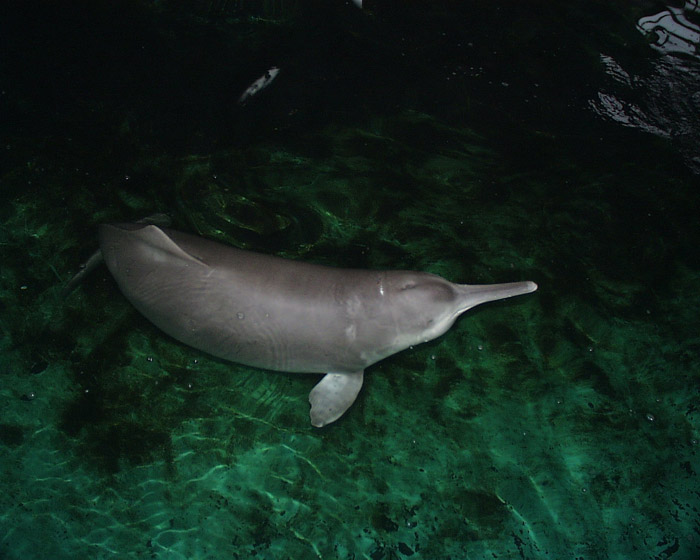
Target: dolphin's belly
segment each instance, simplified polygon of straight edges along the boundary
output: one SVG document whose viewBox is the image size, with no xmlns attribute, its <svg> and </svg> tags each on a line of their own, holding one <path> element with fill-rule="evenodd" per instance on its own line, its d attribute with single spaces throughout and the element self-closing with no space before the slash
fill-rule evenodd
<svg viewBox="0 0 700 560">
<path fill-rule="evenodd" d="M 159 327 L 181 341 L 211 354 L 231 361 L 262 368 L 294 372 L 354 372 L 367 366 L 348 334 L 351 330 L 343 306 L 334 300 L 331 293 L 290 290 L 276 282 L 268 283 L 238 278 L 218 271 L 210 276 L 191 279 L 187 286 L 170 287 L 180 301 L 176 311 L 161 298 L 144 303 L 141 311 Z"/>
</svg>

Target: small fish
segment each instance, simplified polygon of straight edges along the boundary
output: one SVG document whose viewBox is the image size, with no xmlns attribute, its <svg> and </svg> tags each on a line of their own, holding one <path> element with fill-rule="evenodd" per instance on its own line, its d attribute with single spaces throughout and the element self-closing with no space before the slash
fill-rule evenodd
<svg viewBox="0 0 700 560">
<path fill-rule="evenodd" d="M 239 104 L 244 105 L 248 100 L 248 99 L 257 94 L 262 90 L 269 86 L 279 73 L 280 69 L 274 65 L 262 76 L 256 80 L 243 92 L 238 100 Z"/>
</svg>

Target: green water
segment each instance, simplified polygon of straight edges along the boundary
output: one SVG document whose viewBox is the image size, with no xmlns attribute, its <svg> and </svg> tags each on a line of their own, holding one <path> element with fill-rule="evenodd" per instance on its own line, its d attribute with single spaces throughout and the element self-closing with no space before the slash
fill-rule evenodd
<svg viewBox="0 0 700 560">
<path fill-rule="evenodd" d="M 263 3 L 130 2 L 116 7 L 11 9 L 2 22 L 0 216 L 0 558 L 320 559 L 694 559 L 700 557 L 699 423 L 700 333 L 699 104 L 700 60 L 692 54 L 663 54 L 634 24 L 667 8 L 652 2 L 571 2 L 563 6 L 517 2 L 435 2 L 422 6 L 378 1 L 362 12 L 351 3 L 326 1 Z M 66 297 L 62 288 L 96 248 L 97 223 L 137 220 L 158 211 L 171 215 L 174 227 L 244 248 L 325 264 L 363 268 L 425 270 L 464 284 L 536 280 L 537 293 L 472 309 L 444 336 L 369 367 L 359 399 L 340 421 L 321 430 L 310 427 L 307 398 L 318 377 L 267 372 L 217 360 L 164 336 L 128 304 L 103 266 Z M 282 69 L 276 81 L 242 108 L 236 102 L 243 89 L 274 64 Z M 630 80 L 615 79 L 600 54 L 613 58 Z M 689 1 L 684 17 L 700 25 Z"/>
</svg>

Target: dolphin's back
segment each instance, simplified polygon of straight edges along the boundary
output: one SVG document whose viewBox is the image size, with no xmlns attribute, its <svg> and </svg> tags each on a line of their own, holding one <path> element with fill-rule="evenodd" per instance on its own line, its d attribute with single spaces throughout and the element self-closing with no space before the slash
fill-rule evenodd
<svg viewBox="0 0 700 560">
<path fill-rule="evenodd" d="M 100 225 L 100 246 L 107 265 L 124 294 L 137 309 L 157 326 L 178 340 L 221 358 L 257 367 L 294 372 L 324 373 L 330 371 L 342 373 L 358 371 L 369 365 L 347 340 L 346 287 L 349 283 L 360 288 L 367 280 L 366 271 L 338 269 L 241 250 L 198 237 L 150 225 L 128 224 Z"/>
</svg>

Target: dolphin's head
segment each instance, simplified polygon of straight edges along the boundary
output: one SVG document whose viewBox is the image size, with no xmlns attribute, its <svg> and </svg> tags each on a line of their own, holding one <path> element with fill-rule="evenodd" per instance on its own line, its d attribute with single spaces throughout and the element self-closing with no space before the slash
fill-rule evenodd
<svg viewBox="0 0 700 560">
<path fill-rule="evenodd" d="M 393 315 L 407 346 L 429 341 L 441 335 L 451 327 L 455 320 L 465 309 L 461 309 L 461 296 L 457 286 L 438 276 L 426 273 L 406 272 L 393 275 L 390 284 L 390 294 L 393 310 Z"/>
<path fill-rule="evenodd" d="M 445 333 L 462 313 L 480 304 L 532 292 L 537 289 L 537 284 L 528 281 L 503 284 L 479 285 L 469 285 L 455 284 L 433 274 L 417 272 L 396 272 L 387 276 L 392 312 L 392 317 L 398 334 L 395 346 L 404 348 L 431 340 Z"/>
</svg>

